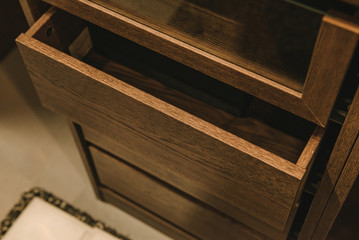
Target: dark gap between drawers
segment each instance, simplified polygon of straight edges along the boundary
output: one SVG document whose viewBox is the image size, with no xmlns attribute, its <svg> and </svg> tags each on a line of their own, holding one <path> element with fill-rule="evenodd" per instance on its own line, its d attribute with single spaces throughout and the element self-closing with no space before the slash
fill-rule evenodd
<svg viewBox="0 0 359 240">
<path fill-rule="evenodd" d="M 217 209 L 210 206 L 204 202 L 173 186 L 169 184 L 141 169 L 103 149 L 95 145 L 90 143 L 92 147 L 91 153 L 98 151 L 101 155 L 97 155 L 97 162 L 104 160 L 104 159 L 100 157 L 109 157 L 113 161 L 115 161 L 127 166 L 128 167 L 133 169 L 140 178 L 146 178 L 151 183 L 150 185 L 156 184 L 165 191 L 171 192 L 173 199 L 178 199 L 175 202 L 179 203 L 179 207 L 181 206 L 181 202 L 190 202 L 194 204 L 200 208 L 205 209 L 205 211 L 211 212 L 210 216 L 220 219 L 219 223 L 220 222 L 226 222 L 231 225 L 236 226 L 233 231 L 238 231 L 238 228 L 242 228 L 259 235 L 256 231 L 244 224 L 239 222 L 231 217 L 221 212 Z M 104 179 L 102 182 L 100 176 L 100 183 L 99 187 L 101 192 L 101 188 L 106 188 L 127 200 L 137 205 L 155 216 L 160 218 L 172 224 L 178 228 L 188 233 L 185 229 L 178 225 L 173 223 L 172 219 L 162 215 L 154 212 L 152 208 L 154 207 L 147 206 L 140 201 L 138 202 L 134 200 L 133 196 L 126 194 L 126 191 L 118 191 L 115 186 Z M 158 191 L 154 190 L 154 193 L 150 193 L 152 197 L 158 198 L 162 196 Z M 119 175 L 116 179 L 116 184 L 122 185 Z M 143 198 L 147 198 L 146 192 L 142 193 L 143 194 Z M 97 166 L 98 171 L 100 171 L 101 167 Z M 102 171 L 102 174 L 107 174 Z M 159 195 L 154 195 L 156 193 Z M 176 196 L 175 198 L 173 194 Z M 231 234 L 233 238 L 233 234 Z"/>
<path fill-rule="evenodd" d="M 156 177 L 136 166 L 122 159 L 110 152 L 92 143 L 87 141 L 88 144 L 98 149 L 104 153 L 117 160 L 125 164 L 134 169 L 138 172 L 155 181 L 162 185 L 164 187 L 188 199 L 191 201 L 196 203 L 209 210 L 214 212 L 219 215 L 230 220 L 231 222 L 236 223 L 238 224 L 239 222 L 233 218 L 225 214 L 217 209 L 210 206 L 204 202 L 175 187 L 164 181 Z M 111 189 L 111 190 L 124 197 L 126 197 L 121 194 L 116 192 L 115 190 Z M 110 187 L 104 185 L 99 181 L 101 185 L 107 187 L 105 188 L 109 188 Z"/>
<path fill-rule="evenodd" d="M 141 209 L 141 210 L 150 214 L 157 218 L 158 218 L 171 225 L 189 235 L 197 239 L 197 237 L 167 219 L 164 218 L 160 216 L 154 212 L 141 205 L 129 198 L 120 193 L 119 193 L 112 189 L 104 185 L 100 184 L 99 186 L 100 192 L 103 192 L 104 189 L 111 192 L 121 198 L 136 206 Z M 117 206 L 127 212 L 127 211 L 125 210 L 129 208 L 125 206 L 121 205 L 117 205 Z M 108 200 L 108 197 L 105 197 L 105 201 L 106 201 L 114 205 L 116 205 L 114 202 Z M 135 214 L 130 214 L 133 215 Z"/>
</svg>

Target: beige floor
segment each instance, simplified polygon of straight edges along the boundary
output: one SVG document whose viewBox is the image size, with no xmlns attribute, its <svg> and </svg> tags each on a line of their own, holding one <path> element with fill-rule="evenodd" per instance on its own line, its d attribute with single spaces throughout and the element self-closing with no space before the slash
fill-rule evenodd
<svg viewBox="0 0 359 240">
<path fill-rule="evenodd" d="M 25 70 L 18 51 L 14 49 L 0 64 L 0 198 L 0 220 L 4 217 L 18 199 L 23 192 L 35 186 L 41 187 L 68 201 L 77 207 L 91 214 L 94 218 L 102 220 L 133 239 L 157 240 L 170 239 L 160 233 L 125 213 L 105 203 L 98 201 L 95 197 L 71 135 L 65 118 L 55 114 L 41 107 Z"/>
</svg>

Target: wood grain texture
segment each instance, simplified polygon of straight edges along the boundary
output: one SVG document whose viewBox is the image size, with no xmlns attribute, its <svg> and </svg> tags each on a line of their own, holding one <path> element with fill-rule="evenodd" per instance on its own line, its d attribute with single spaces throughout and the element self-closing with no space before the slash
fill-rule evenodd
<svg viewBox="0 0 359 240">
<path fill-rule="evenodd" d="M 190 234 L 185 232 L 172 224 L 159 217 L 155 214 L 142 207 L 137 204 L 105 187 L 99 187 L 99 191 L 103 197 L 104 201 L 108 202 L 116 206 L 126 212 L 138 218 L 142 221 L 155 228 L 167 235 L 175 239 L 182 240 L 193 240 L 198 239 Z"/>
<path fill-rule="evenodd" d="M 321 128 L 319 127 L 315 129 L 315 130 L 308 142 L 307 146 L 314 146 L 312 147 L 306 147 L 303 151 L 297 163 L 297 166 L 308 169 L 310 170 L 313 164 L 317 154 L 317 150 L 318 150 L 321 143 L 326 130 L 326 129 Z M 297 194 L 294 201 L 295 204 L 293 205 L 291 210 L 291 214 L 288 220 L 288 225 L 292 226 L 294 220 L 300 205 L 300 204 L 304 204 L 299 200 L 301 200 L 302 194 L 309 175 L 310 171 L 307 171 L 305 175 L 304 175 L 300 185 L 298 188 Z M 321 159 L 316 159 L 319 160 Z"/>
<path fill-rule="evenodd" d="M 299 238 L 302 240 L 311 239 L 312 235 L 319 220 L 336 183 L 338 178 L 349 155 L 353 145 L 359 133 L 359 91 L 357 90 L 352 104 L 336 142 L 325 170 L 318 189 L 316 193 L 301 231 Z"/>
<path fill-rule="evenodd" d="M 110 152 L 117 157 L 127 158 L 130 159 L 129 163 L 133 164 L 137 167 L 142 168 L 153 175 L 175 186 L 182 191 L 186 191 L 186 187 L 175 183 L 176 172 L 172 170 L 165 172 L 166 168 L 161 164 L 150 159 L 143 161 L 148 155 L 144 156 L 136 154 L 136 150 L 130 149 L 122 144 L 122 141 L 115 138 L 109 134 L 107 128 L 106 130 L 102 129 L 94 130 L 85 126 L 82 129 L 86 140 L 99 147 L 100 148 Z M 288 224 L 284 230 L 280 231 L 270 226 L 240 210 L 235 210 L 235 213 L 227 212 L 228 216 L 234 215 L 242 222 L 271 239 L 279 240 L 281 239 L 285 240 L 290 229 L 290 224 Z M 190 194 L 197 198 L 201 197 L 197 194 Z M 206 204 L 208 200 L 199 198 Z M 122 137 L 128 140 L 127 135 L 122 135 Z M 144 146 L 140 144 L 139 148 Z M 179 169 L 181 165 L 178 166 L 177 169 Z M 133 144 L 133 141 L 129 142 Z M 186 182 L 182 183 L 186 185 Z"/>
<path fill-rule="evenodd" d="M 51 7 L 48 11 L 45 12 L 31 28 L 27 31 L 27 35 L 31 36 L 36 39 L 41 39 L 41 41 L 59 50 L 64 52 L 69 53 L 69 46 L 76 38 L 82 31 L 86 26 L 85 22 L 77 17 L 60 10 L 55 7 Z"/>
<path fill-rule="evenodd" d="M 223 127 L 233 120 L 236 117 L 218 108 L 213 108 L 208 104 L 182 93 L 179 91 L 164 85 L 164 84 L 152 78 L 138 72 L 130 68 L 115 62 L 105 57 L 93 50 L 85 57 L 84 61 L 90 65 L 107 73 L 133 86 L 162 100 L 180 108 L 209 122 L 217 126 Z"/>
<path fill-rule="evenodd" d="M 317 41 L 304 87 L 303 94 L 284 86 L 258 74 L 209 53 L 201 50 L 147 26 L 87 0 L 78 1 L 62 0 L 45 0 L 45 1 L 117 34 L 204 73 L 232 86 L 317 124 L 321 126 L 325 126 L 329 117 L 347 67 L 350 60 L 350 53 L 357 38 L 357 26 L 340 20 L 330 20 L 331 18 L 325 16 Z M 343 61 L 342 67 L 332 67 L 332 63 L 337 61 L 340 56 Z M 323 52 L 334 60 L 330 61 L 320 57 Z M 351 43 L 342 50 L 342 41 Z M 338 32 L 332 39 L 333 30 Z M 323 38 L 324 34 L 329 34 L 328 38 Z M 331 81 L 328 85 L 328 76 Z M 318 99 L 319 95 L 325 96 Z M 346 33 L 341 37 L 341 33 Z"/>
<path fill-rule="evenodd" d="M 323 20 L 316 44 L 304 88 L 303 95 L 303 101 L 318 119 L 321 123 L 321 125 L 326 125 L 337 96 L 350 64 L 359 39 L 359 26 L 327 16 L 324 16 Z M 343 43 L 345 43 L 345 47 L 343 47 Z"/>
<path fill-rule="evenodd" d="M 324 240 L 327 236 L 345 201 L 353 185 L 359 174 L 359 139 L 357 138 L 356 142 L 351 152 L 340 176 L 331 195 L 324 211 L 313 235 L 313 239 Z"/>
<path fill-rule="evenodd" d="M 352 135 L 349 134 L 347 136 L 349 139 L 348 140 L 349 143 L 352 140 L 352 137 L 351 137 Z M 92 123 L 90 125 L 93 124 L 94 126 L 99 126 L 99 125 L 96 125 L 96 123 Z M 101 117 L 97 118 L 97 120 L 100 120 L 101 119 Z M 50 94 L 48 95 L 47 96 L 49 97 L 49 96 L 52 97 L 52 96 L 50 96 Z M 320 106 L 319 109 L 323 109 Z M 92 117 L 89 114 L 88 117 Z M 343 152 L 347 152 L 344 149 Z M 340 165 L 340 162 L 336 164 L 339 164 L 338 166 Z M 330 111 L 327 109 L 325 111 Z M 297 111 L 297 110 L 292 110 L 292 111 Z M 268 81 L 268 85 L 270 85 Z M 298 97 L 298 95 L 295 94 L 294 95 L 296 95 Z M 349 29 L 349 30 L 352 30 L 352 29 Z M 302 96 L 299 96 L 301 98 Z M 60 100 L 60 98 L 57 99 Z M 49 102 L 52 102 L 49 100 Z M 55 103 L 52 103 L 52 104 L 55 104 Z M 314 121 L 317 121 L 317 120 L 314 120 Z M 335 164 L 335 163 L 332 163 L 332 164 Z M 341 25 L 340 27 L 342 27 Z M 340 31 L 342 31 L 342 29 Z M 351 42 L 353 42 L 352 40 Z M 46 96 L 45 94 L 44 96 Z M 300 105 L 299 103 L 298 105 Z M 304 240 L 305 238 L 303 238 Z M 110 128 L 107 128 L 110 129 Z M 333 170 L 336 171 L 336 170 Z M 311 211 L 310 214 L 311 214 Z M 343 71 L 342 72 L 343 73 Z M 303 95 L 304 96 L 304 94 Z M 313 116 L 315 116 L 313 115 Z M 75 117 L 77 117 L 75 116 Z M 334 168 L 332 170 L 334 169 Z M 336 175 L 334 174 L 334 175 Z M 84 73 L 85 74 L 85 73 Z M 334 95 L 335 95 L 335 94 Z M 304 97 L 303 97 L 304 98 Z M 283 100 L 283 99 L 282 99 Z M 51 103 L 50 103 L 51 104 Z M 290 105 L 290 104 L 289 105 Z M 55 106 L 55 105 L 54 106 Z M 80 109 L 80 108 L 79 108 Z M 298 114 L 298 113 L 297 113 Z M 300 115 L 300 114 L 299 114 Z M 96 118 L 95 118 L 96 119 Z M 312 120 L 313 121 L 313 120 Z M 350 136 L 349 136 L 350 135 Z M 343 146 L 342 146 L 343 147 Z M 334 152 L 334 151 L 333 152 Z M 334 160 L 333 160 L 334 161 Z M 305 161 L 304 161 L 305 162 Z"/>
<path fill-rule="evenodd" d="M 307 145 L 302 152 L 302 153 L 297 162 L 296 165 L 302 168 L 306 168 L 310 169 L 310 165 L 314 159 L 312 158 L 315 157 L 315 152 L 312 151 L 317 151 L 317 149 L 318 149 L 325 132 L 325 129 L 318 127 L 317 127 L 311 137 L 307 143 Z"/>
<path fill-rule="evenodd" d="M 43 104 L 51 109 L 64 114 L 82 124 L 90 124 L 94 119 L 83 116 L 91 109 L 95 109 L 101 117 L 98 119 L 98 123 L 109 124 L 107 118 L 114 119 L 114 126 L 122 127 L 122 131 L 135 132 L 138 139 L 135 141 L 151 141 L 156 148 L 152 149 L 144 148 L 145 150 L 137 149 L 143 153 L 148 151 L 153 155 L 154 153 L 163 155 L 163 160 L 176 159 L 180 162 L 188 162 L 187 169 L 198 169 L 199 172 L 203 172 L 203 166 L 213 170 L 207 171 L 207 179 L 220 178 L 213 181 L 218 183 L 217 187 L 212 190 L 219 197 L 235 205 L 242 206 L 254 203 L 250 199 L 256 200 L 258 204 L 253 204 L 252 214 L 262 214 L 269 218 L 267 207 L 262 206 L 262 213 L 258 210 L 259 202 L 267 201 L 266 205 L 279 208 L 276 217 L 283 213 L 280 225 L 285 223 L 287 213 L 285 209 L 291 206 L 291 196 L 295 195 L 296 189 L 304 170 L 299 169 L 294 165 L 247 142 L 178 109 L 131 87 L 99 71 L 79 62 L 78 66 L 73 60 L 65 55 L 59 58 L 60 52 L 52 52 L 48 47 L 34 40 L 23 35 L 18 40 L 20 49 Z M 202 182 L 195 180 L 204 187 L 211 183 Z M 241 191 L 247 192 L 248 184 L 252 185 L 250 194 Z M 193 159 L 201 165 L 191 167 L 194 163 Z M 264 197 L 268 200 L 259 200 L 257 195 Z M 275 180 L 267 178 L 267 176 L 276 176 Z M 223 191 L 223 184 L 227 189 L 225 194 Z M 59 68 L 63 71 L 53 71 Z M 254 176 L 253 172 L 258 172 Z M 243 200 L 248 203 L 243 204 Z M 269 203 L 273 201 L 277 203 Z"/>
<path fill-rule="evenodd" d="M 193 234 L 200 239 L 219 239 L 224 237 L 229 240 L 232 239 L 266 239 L 264 237 L 242 224 L 234 222 L 229 218 L 216 212 L 212 211 L 207 207 L 193 199 L 187 198 L 179 192 L 145 173 L 135 169 L 121 160 L 113 158 L 94 147 L 90 147 L 90 151 L 94 160 L 101 184 L 120 193 L 127 198 L 132 200 L 141 206 L 172 223 L 182 229 Z"/>
<path fill-rule="evenodd" d="M 63 43 L 61 42 L 59 34 L 55 31 L 53 29 L 53 20 L 54 16 L 58 10 L 54 7 L 51 7 L 48 11 L 41 16 L 38 20 L 27 32 L 28 35 L 41 38 L 45 43 L 50 45 L 57 49 L 64 51 L 65 51 L 65 47 Z"/>
<path fill-rule="evenodd" d="M 181 172 L 187 180 L 186 190 L 205 198 L 214 205 L 218 205 L 233 215 L 233 208 L 239 208 L 248 213 L 279 229 L 284 228 L 300 182 L 306 170 L 299 167 L 246 141 L 145 93 L 64 54 L 26 35 L 21 35 L 18 39 L 19 47 L 29 71 L 44 105 L 58 112 L 65 114 L 78 122 L 86 125 L 101 124 L 102 127 L 112 121 L 115 128 L 119 129 L 119 133 L 123 131 L 133 133 L 137 141 L 147 141 L 145 149 L 137 151 L 151 155 L 156 152 L 155 158 L 165 162 L 169 159 L 177 164 L 186 164 L 187 173 Z M 179 184 L 183 185 L 183 176 L 174 180 Z M 98 124 L 93 116 L 88 116 L 89 112 L 96 113 Z M 148 149 L 148 142 L 152 143 L 156 150 Z M 203 176 L 198 176 L 195 172 L 202 172 Z M 174 164 L 172 170 L 177 171 Z M 213 183 L 217 184 L 208 189 Z"/>
<path fill-rule="evenodd" d="M 255 4 L 245 0 L 232 0 L 212 2 L 199 0 L 193 1 L 165 0 L 140 1 L 118 0 L 92 0 L 92 1 L 159 31 L 235 64 L 252 71 L 300 92 L 303 87 L 310 60 L 321 20 L 321 15 L 317 14 L 281 0 L 257 0 Z"/>
<path fill-rule="evenodd" d="M 96 169 L 95 169 L 93 161 L 88 148 L 89 147 L 83 136 L 82 131 L 80 126 L 68 120 L 68 124 L 70 128 L 71 132 L 76 144 L 80 154 L 81 158 L 86 170 L 92 186 L 93 191 L 94 190 L 95 194 L 98 199 L 103 200 L 103 199 L 98 189 L 99 182 L 98 179 Z"/>
<path fill-rule="evenodd" d="M 68 0 L 44 0 L 49 3 L 112 32 L 126 38 L 150 49 L 173 59 L 239 89 L 277 106 L 315 123 L 322 125 L 321 123 L 302 101 L 302 94 L 253 72 L 208 53 L 176 39 L 114 12 L 106 8 L 100 6 L 87 0 L 76 1 Z"/>
<path fill-rule="evenodd" d="M 280 129 L 275 128 L 262 122 L 254 116 L 252 117 L 252 112 L 245 113 L 243 118 L 234 116 L 224 111 L 219 108 L 213 107 L 208 104 L 187 95 L 179 91 L 169 87 L 160 82 L 137 72 L 127 67 L 112 61 L 100 55 L 93 50 L 87 57 L 85 61 L 105 72 L 137 88 L 198 117 L 250 142 L 291 162 L 296 163 L 306 144 L 306 138 L 301 139 L 290 135 L 284 132 Z M 257 111 L 266 112 L 264 118 L 268 118 L 269 115 L 272 119 L 277 114 L 278 119 L 283 115 L 273 106 L 257 101 L 251 101 L 248 108 L 251 110 L 257 107 Z"/>
</svg>

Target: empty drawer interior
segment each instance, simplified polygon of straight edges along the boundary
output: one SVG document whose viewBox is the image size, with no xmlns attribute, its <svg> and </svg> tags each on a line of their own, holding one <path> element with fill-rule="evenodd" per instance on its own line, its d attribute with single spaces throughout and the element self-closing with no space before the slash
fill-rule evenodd
<svg viewBox="0 0 359 240">
<path fill-rule="evenodd" d="M 37 31 L 34 37 L 87 63 L 92 66 L 105 72 L 131 85 L 220 128 L 252 143 L 291 162 L 296 163 L 314 130 L 315 125 L 309 122 L 245 93 L 197 71 L 192 69 L 116 35 L 59 10 L 52 18 Z"/>
</svg>

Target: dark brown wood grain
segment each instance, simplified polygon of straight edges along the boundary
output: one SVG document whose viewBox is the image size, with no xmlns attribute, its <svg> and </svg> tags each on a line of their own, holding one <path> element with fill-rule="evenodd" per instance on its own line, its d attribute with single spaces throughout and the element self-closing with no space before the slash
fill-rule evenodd
<svg viewBox="0 0 359 240">
<path fill-rule="evenodd" d="M 136 142 L 145 140 L 151 143 L 156 150 L 146 148 L 137 150 L 142 154 L 148 154 L 148 150 L 162 161 L 170 159 L 176 160 L 176 164 L 185 163 L 189 173 L 176 173 L 177 177 L 171 180 L 187 190 L 197 194 L 206 194 L 209 202 L 232 214 L 238 208 L 280 229 L 284 228 L 300 182 L 306 170 L 293 164 L 246 141 L 139 90 L 70 57 L 26 35 L 22 35 L 18 38 L 19 47 L 44 105 L 56 111 L 61 112 L 83 124 L 106 124 L 112 120 L 115 128 L 123 128 L 115 134 L 126 131 L 136 137 Z M 95 118 L 86 115 L 94 108 L 99 123 L 94 122 Z M 206 173 L 201 176 L 196 175 L 195 171 Z M 183 177 L 188 178 L 187 183 L 183 185 Z M 216 183 L 210 190 L 206 187 Z M 177 170 L 176 165 L 172 165 L 173 171 Z M 272 209 L 277 214 L 271 214 Z M 185 174 L 182 178 L 179 174 Z"/>
<path fill-rule="evenodd" d="M 196 1 L 158 0 L 137 2 L 126 0 L 93 0 L 98 4 L 109 8 L 121 14 L 144 24 L 166 34 L 212 54 L 220 57 L 300 92 L 303 87 L 305 78 L 321 19 L 321 15 L 280 0 L 257 0 L 255 4 L 245 0 L 232 0 L 212 2 L 198 0 Z"/>
<path fill-rule="evenodd" d="M 308 141 L 308 145 L 315 145 L 316 147 L 315 153 L 313 153 L 311 148 L 305 148 L 302 153 L 296 165 L 310 170 L 315 160 L 315 158 L 318 158 L 316 152 L 318 150 L 326 130 L 327 129 L 317 128 L 314 132 L 312 136 Z M 288 219 L 288 226 L 292 226 L 293 223 L 295 219 L 296 214 L 302 214 L 297 212 L 301 203 L 301 199 L 304 189 L 306 183 L 309 175 L 311 171 L 307 171 L 305 175 L 304 174 L 303 179 L 298 189 L 297 194 L 294 201 L 295 204 L 293 205 L 291 210 L 291 214 Z"/>
<path fill-rule="evenodd" d="M 53 52 L 46 46 L 37 41 L 23 35 L 18 39 L 19 47 L 43 104 L 54 111 L 62 113 L 82 124 L 89 125 L 95 124 L 108 125 L 112 122 L 112 131 L 116 134 L 126 133 L 132 135 L 132 144 L 138 148 L 139 142 L 143 142 L 143 149 L 138 149 L 138 153 L 149 154 L 154 158 L 163 161 L 170 159 L 178 164 L 186 163 L 186 169 L 194 172 L 190 174 L 182 172 L 177 173 L 193 179 L 184 185 L 182 177 L 178 177 L 175 181 L 184 187 L 188 187 L 198 194 L 198 188 L 216 194 L 215 198 L 211 198 L 210 202 L 231 202 L 230 205 L 241 207 L 249 204 L 254 206 L 244 209 L 255 215 L 265 215 L 260 219 L 271 218 L 283 218 L 277 223 L 273 220 L 269 224 L 284 224 L 290 207 L 298 185 L 305 170 L 242 139 L 157 99 L 95 69 L 64 55 L 59 58 L 60 52 Z M 275 216 L 268 213 L 268 206 L 278 209 Z M 196 175 L 194 171 L 203 172 L 203 175 Z M 173 171 L 178 171 L 176 165 L 172 165 Z M 89 115 L 95 110 L 97 117 Z M 267 176 L 276 176 L 276 179 L 267 178 Z M 212 184 L 217 183 L 210 189 L 206 188 Z M 126 139 L 129 145 L 131 139 Z M 55 72 L 54 69 L 63 69 Z M 206 184 L 203 180 L 210 181 Z M 41 49 L 46 51 L 40 53 Z M 220 178 L 215 180 L 211 178 Z"/>
<path fill-rule="evenodd" d="M 99 191 L 103 197 L 104 201 L 108 202 L 114 205 L 132 215 L 138 218 L 142 221 L 155 228 L 167 235 L 175 239 L 184 240 L 193 240 L 198 239 L 190 234 L 182 230 L 170 223 L 159 217 L 155 214 L 142 207 L 135 203 L 107 188 L 103 187 L 99 187 Z"/>
<path fill-rule="evenodd" d="M 331 112 L 336 99 L 336 96 L 340 89 L 352 59 L 353 55 L 358 43 L 359 35 L 359 27 L 355 25 L 331 17 L 325 16 L 323 20 L 316 44 L 305 84 L 302 98 L 304 103 L 315 115 L 322 124 L 325 125 Z M 343 47 L 343 43 L 345 43 L 345 47 Z"/>
<path fill-rule="evenodd" d="M 315 230 L 317 224 L 337 181 L 351 151 L 353 145 L 359 133 L 359 91 L 357 91 L 352 104 L 336 142 L 325 170 L 318 189 L 303 226 L 299 238 L 303 240 L 310 239 Z"/>
<path fill-rule="evenodd" d="M 110 60 L 100 55 L 92 50 L 85 61 L 111 75 L 166 102 L 171 104 L 196 116 L 244 139 L 279 156 L 284 158 L 289 161 L 296 163 L 306 144 L 306 139 L 294 137 L 282 131 L 264 123 L 250 112 L 243 117 L 236 117 L 218 108 L 213 107 L 205 103 L 171 88 L 166 86 L 160 82 L 139 73 L 127 67 Z M 256 101 L 247 103 L 250 104 L 249 109 L 255 109 L 259 112 L 267 111 L 263 118 L 274 117 L 272 116 L 278 114 L 277 118 L 281 118 L 282 113 L 273 106 Z M 296 128 L 294 122 L 292 128 Z"/>
<path fill-rule="evenodd" d="M 200 239 L 219 239 L 223 237 L 229 240 L 234 239 L 264 239 L 265 237 L 237 222 L 233 222 L 230 218 L 210 210 L 208 207 L 204 206 L 200 203 L 185 197 L 179 192 L 153 178 L 145 173 L 135 169 L 121 160 L 110 157 L 94 147 L 90 147 L 90 151 L 94 160 L 95 165 L 99 175 L 100 182 L 107 187 L 134 201 L 141 206 L 172 223 L 182 229 L 193 234 Z"/>
<path fill-rule="evenodd" d="M 315 116 L 302 101 L 302 93 L 291 89 L 253 72 L 201 50 L 146 26 L 117 13 L 89 1 L 55 0 L 44 0 L 47 2 L 97 25 L 148 48 L 204 73 L 221 81 L 255 96 L 266 101 L 315 123 L 322 125 Z"/>
<path fill-rule="evenodd" d="M 84 126 L 82 129 L 86 140 L 115 155 L 125 159 L 130 160 L 131 164 L 134 164 L 139 167 L 145 169 L 156 176 L 160 176 L 160 178 L 173 183 L 172 181 L 160 174 L 154 168 L 159 167 L 158 163 L 148 158 L 147 161 L 143 161 L 144 158 L 149 156 L 147 155 L 142 157 L 137 155 L 136 150 L 132 148 L 125 144 L 125 140 L 129 140 L 128 135 L 124 135 L 116 137 L 107 130 L 101 129 L 94 130 L 90 128 Z M 286 239 L 288 233 L 290 228 L 298 206 L 294 205 L 286 227 L 283 231 L 279 231 L 276 229 L 247 214 L 244 212 L 236 211 L 236 215 L 245 224 L 250 226 L 263 234 L 271 239 L 277 240 L 282 239 Z M 172 173 L 170 170 L 166 176 L 176 174 L 175 170 Z M 146 146 L 139 143 L 139 149 Z M 183 189 L 180 185 L 178 188 Z M 299 197 L 301 189 L 298 193 Z M 207 202 L 203 198 L 202 201 Z M 130 144 L 133 142 L 131 140 Z M 124 140 L 120 140 L 123 138 Z M 181 167 L 177 167 L 178 169 Z M 230 213 L 227 214 L 231 215 Z"/>
<path fill-rule="evenodd" d="M 85 131 L 86 138 L 158 178 L 234 218 L 241 221 L 274 239 L 283 239 L 288 232 L 297 208 L 296 204 L 300 196 L 323 132 L 320 127 L 307 142 L 283 132 L 255 118 L 241 119 L 162 85 L 130 69 L 110 61 L 102 65 L 102 72 L 67 55 L 69 45 L 85 27 L 85 22 L 78 18 L 52 9 L 41 18 L 27 34 L 19 37 L 18 44 L 28 69 L 44 106 L 63 114 L 75 121 L 101 131 L 101 135 L 91 130 Z M 302 94 L 225 61 L 186 44 L 87 1 L 45 0 L 66 9 L 72 6 L 69 10 L 92 22 L 100 24 L 110 23 L 106 28 L 201 71 L 318 124 L 325 125 L 358 41 L 358 27 L 343 21 L 325 17 L 319 35 L 304 89 Z M 300 239 L 323 238 L 339 210 L 335 193 L 342 198 L 339 205 L 344 201 L 356 169 L 356 163 L 345 168 L 337 186 L 336 182 L 358 133 L 359 101 L 356 96 L 332 154 L 318 192 L 304 224 Z M 135 208 L 127 199 L 102 188 L 112 202 L 123 201 Z M 339 68 L 323 63 L 323 59 L 342 63 Z M 47 30 L 52 26 L 56 30 L 48 37 Z M 344 49 L 339 45 L 343 41 L 348 43 Z M 194 66 L 195 61 L 200 61 L 202 65 Z M 115 78 L 103 72 L 111 73 Z M 162 227 L 168 223 L 161 222 Z M 324 84 L 323 79 L 329 80 Z"/>
<path fill-rule="evenodd" d="M 357 138 L 352 150 L 340 176 L 329 199 L 324 211 L 313 235 L 313 239 L 324 240 L 327 236 L 345 201 L 353 185 L 359 174 L 359 139 Z"/>
<path fill-rule="evenodd" d="M 69 51 L 69 46 L 81 32 L 85 28 L 86 22 L 72 15 L 58 9 L 54 7 L 52 7 L 42 15 L 38 20 L 34 26 L 29 29 L 27 33 L 37 39 L 41 39 L 41 41 L 61 51 L 68 53 Z"/>
<path fill-rule="evenodd" d="M 84 61 L 97 68 L 125 82 L 162 100 L 180 108 L 205 120 L 217 126 L 224 127 L 230 122 L 236 117 L 218 108 L 212 108 L 207 104 L 194 98 L 184 94 L 179 91 L 164 85 L 164 84 L 123 65 L 117 63 L 103 56 L 95 51 L 91 51 Z"/>
<path fill-rule="evenodd" d="M 202 72 L 232 86 L 248 93 L 319 125 L 325 126 L 330 115 L 332 107 L 338 93 L 343 74 L 351 57 L 350 55 L 336 52 L 331 53 L 329 49 L 333 46 L 339 47 L 343 46 L 340 38 L 318 38 L 316 46 L 313 53 L 313 57 L 307 77 L 308 83 L 306 82 L 303 91 L 299 92 L 291 89 L 268 78 L 239 66 L 193 46 L 138 22 L 132 19 L 100 6 L 88 0 L 79 1 L 65 0 L 45 0 L 45 1 L 106 29 L 186 65 Z M 337 28 L 338 32 L 342 31 L 346 32 L 344 42 L 348 42 L 348 46 L 345 44 L 345 52 L 350 52 L 357 38 L 359 28 L 353 24 L 338 20 L 327 20 L 331 18 L 325 17 L 323 22 L 329 22 L 333 24 L 323 24 L 319 32 L 319 37 L 326 33 L 330 34 L 333 26 Z M 332 61 L 320 57 L 320 53 L 323 52 L 322 47 L 317 46 L 328 46 L 323 51 L 336 60 L 335 55 L 341 56 L 344 64 L 340 68 L 342 72 L 338 75 L 335 67 L 331 67 Z M 326 76 L 330 76 L 331 84 L 328 84 Z M 317 72 L 323 75 L 315 76 Z M 325 97 L 319 97 L 318 93 Z"/>
</svg>

